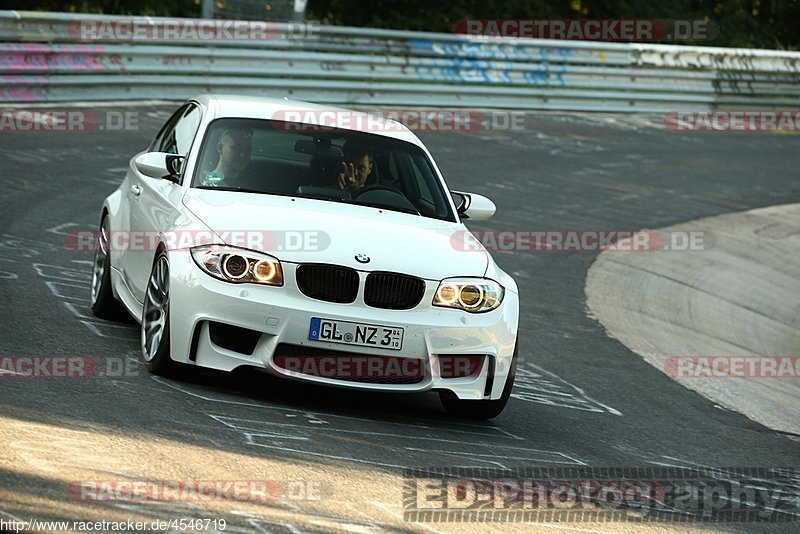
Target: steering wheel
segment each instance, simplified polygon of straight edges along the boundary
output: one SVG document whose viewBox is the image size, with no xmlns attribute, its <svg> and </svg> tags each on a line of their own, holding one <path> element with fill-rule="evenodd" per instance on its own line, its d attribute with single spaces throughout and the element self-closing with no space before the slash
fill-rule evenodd
<svg viewBox="0 0 800 534">
<path fill-rule="evenodd" d="M 398 194 L 406 198 L 401 191 L 395 187 L 381 184 L 376 184 L 363 187 L 357 190 L 352 193 L 352 198 L 355 199 L 361 195 L 368 192 L 382 190 L 387 191 Z"/>
<path fill-rule="evenodd" d="M 418 215 L 420 214 L 416 208 L 406 197 L 400 190 L 392 186 L 380 184 L 377 185 L 372 185 L 361 188 L 352 193 L 352 199 L 356 200 L 364 194 L 376 191 L 384 191 L 392 193 L 399 196 L 403 202 L 403 206 L 396 206 L 411 209 Z"/>
</svg>

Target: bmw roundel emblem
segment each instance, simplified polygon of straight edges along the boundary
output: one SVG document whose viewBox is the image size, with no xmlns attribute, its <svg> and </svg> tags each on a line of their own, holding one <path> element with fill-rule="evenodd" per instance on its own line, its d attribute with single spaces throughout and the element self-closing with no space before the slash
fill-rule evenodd
<svg viewBox="0 0 800 534">
<path fill-rule="evenodd" d="M 355 255 L 355 259 L 360 263 L 364 264 L 370 262 L 370 257 L 365 254 L 361 253 Z"/>
</svg>

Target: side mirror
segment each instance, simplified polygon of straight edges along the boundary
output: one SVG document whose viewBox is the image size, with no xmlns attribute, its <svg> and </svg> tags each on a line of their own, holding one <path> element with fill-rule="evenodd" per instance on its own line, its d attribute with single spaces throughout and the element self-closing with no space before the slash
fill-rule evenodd
<svg viewBox="0 0 800 534">
<path fill-rule="evenodd" d="M 489 199 L 481 195 L 470 193 L 451 191 L 451 195 L 456 206 L 459 216 L 463 219 L 468 219 L 477 221 L 490 219 L 496 213 L 496 205 Z"/>
<path fill-rule="evenodd" d="M 138 171 L 144 175 L 153 178 L 166 179 L 178 184 L 181 167 L 185 156 L 160 152 L 149 152 L 140 155 L 134 159 L 134 163 Z"/>
</svg>

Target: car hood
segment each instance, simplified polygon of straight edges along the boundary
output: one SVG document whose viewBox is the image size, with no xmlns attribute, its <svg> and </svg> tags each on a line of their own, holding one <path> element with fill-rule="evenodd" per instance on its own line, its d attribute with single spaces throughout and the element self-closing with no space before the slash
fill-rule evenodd
<svg viewBox="0 0 800 534">
<path fill-rule="evenodd" d="M 190 189 L 184 197 L 184 205 L 227 244 L 266 252 L 284 261 L 298 263 L 326 263 L 349 266 L 360 270 L 401 272 L 432 280 L 458 276 L 484 276 L 490 257 L 485 250 L 466 251 L 458 244 L 467 228 L 460 224 L 374 208 L 310 199 L 261 194 Z M 370 257 L 369 263 L 359 263 L 355 258 L 359 253 Z"/>
</svg>

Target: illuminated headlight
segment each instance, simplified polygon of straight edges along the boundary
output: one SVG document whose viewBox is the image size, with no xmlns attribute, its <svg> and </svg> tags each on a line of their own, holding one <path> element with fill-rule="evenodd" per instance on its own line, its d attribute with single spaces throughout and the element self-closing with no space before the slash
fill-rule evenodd
<svg viewBox="0 0 800 534">
<path fill-rule="evenodd" d="M 192 248 L 191 253 L 196 264 L 209 275 L 226 281 L 240 283 L 256 283 L 277 286 L 283 286 L 283 276 L 280 261 L 274 257 L 261 253 L 244 249 L 214 245 L 206 245 Z"/>
<path fill-rule="evenodd" d="M 456 308 L 475 313 L 490 311 L 498 307 L 502 302 L 504 294 L 504 288 L 494 280 L 479 278 L 466 278 L 462 279 L 446 279 L 440 282 L 433 299 L 433 306 Z"/>
</svg>

